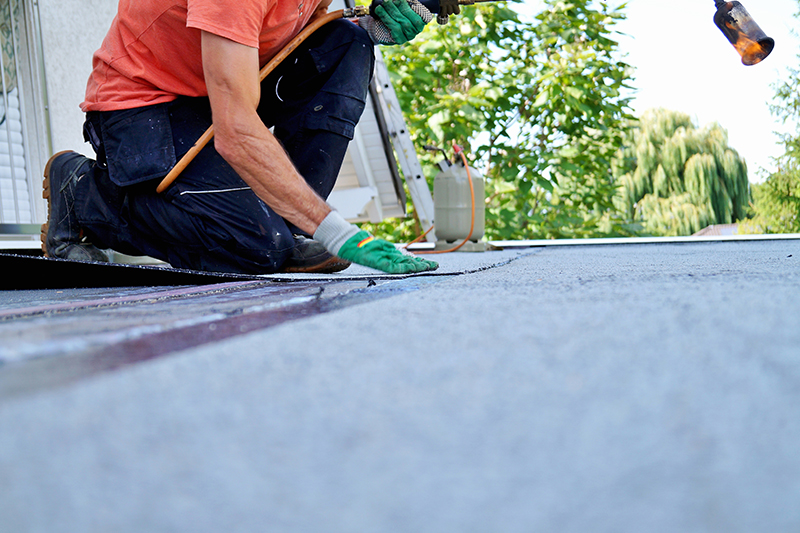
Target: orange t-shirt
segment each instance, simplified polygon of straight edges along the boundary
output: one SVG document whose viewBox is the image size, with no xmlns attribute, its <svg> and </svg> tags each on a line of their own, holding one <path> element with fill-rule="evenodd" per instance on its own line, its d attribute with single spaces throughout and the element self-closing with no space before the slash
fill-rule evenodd
<svg viewBox="0 0 800 533">
<path fill-rule="evenodd" d="M 208 96 L 203 74 L 201 51 L 201 29 L 250 47 L 258 48 L 262 67 L 304 27 L 321 0 L 120 0 L 118 12 L 101 47 L 93 56 L 93 70 L 87 85 L 86 98 L 80 107 L 84 111 L 106 111 L 132 108 L 172 101 L 178 96 Z"/>
</svg>

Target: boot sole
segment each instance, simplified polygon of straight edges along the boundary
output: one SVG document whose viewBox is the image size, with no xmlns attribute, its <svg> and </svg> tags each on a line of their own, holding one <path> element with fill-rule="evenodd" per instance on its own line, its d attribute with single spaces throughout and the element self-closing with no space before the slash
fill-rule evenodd
<svg viewBox="0 0 800 533">
<path fill-rule="evenodd" d="M 46 164 L 43 173 L 43 191 L 42 196 L 47 202 L 47 217 L 46 222 L 42 224 L 40 232 L 41 248 L 45 257 L 51 257 L 48 253 L 46 246 L 47 238 L 47 234 L 49 229 L 50 213 L 50 199 L 51 197 L 50 182 L 49 178 L 52 164 L 57 157 L 66 153 L 72 152 L 72 150 L 64 150 L 53 155 Z"/>
<path fill-rule="evenodd" d="M 353 263 L 335 256 L 333 256 L 315 265 L 300 267 L 286 267 L 280 270 L 281 273 L 314 273 L 325 274 L 339 272 L 349 267 Z"/>
</svg>

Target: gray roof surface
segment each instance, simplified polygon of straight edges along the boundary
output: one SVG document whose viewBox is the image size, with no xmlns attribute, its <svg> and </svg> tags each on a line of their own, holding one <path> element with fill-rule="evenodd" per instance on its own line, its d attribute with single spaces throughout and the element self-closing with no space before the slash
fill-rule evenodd
<svg viewBox="0 0 800 533">
<path fill-rule="evenodd" d="M 762 240 L 541 247 L 443 256 L 440 275 L 387 278 L 349 269 L 339 275 L 292 281 L 248 282 L 219 289 L 167 288 L 156 298 L 143 289 L 0 292 L 6 316 L 0 323 L 0 499 L 0 531 L 88 531 L 531 532 L 800 531 L 800 261 L 800 240 Z"/>
</svg>

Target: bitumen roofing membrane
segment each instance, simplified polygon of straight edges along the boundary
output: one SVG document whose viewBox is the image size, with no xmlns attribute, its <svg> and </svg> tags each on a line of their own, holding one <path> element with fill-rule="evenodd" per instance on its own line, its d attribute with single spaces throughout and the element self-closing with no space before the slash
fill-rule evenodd
<svg viewBox="0 0 800 533">
<path fill-rule="evenodd" d="M 800 235 L 776 240 L 670 240 L 523 244 L 500 251 L 437 255 L 442 267 L 431 275 L 389 276 L 357 266 L 325 277 L 282 275 L 109 287 L 2 290 L 0 298 L 0 531 L 800 531 L 800 322 Z"/>
</svg>

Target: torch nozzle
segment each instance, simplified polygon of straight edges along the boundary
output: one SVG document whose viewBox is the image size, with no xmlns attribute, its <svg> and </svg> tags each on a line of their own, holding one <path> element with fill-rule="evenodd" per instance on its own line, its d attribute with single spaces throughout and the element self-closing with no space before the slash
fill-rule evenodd
<svg viewBox="0 0 800 533">
<path fill-rule="evenodd" d="M 774 47 L 774 40 L 766 35 L 752 18 L 739 1 L 725 2 L 715 0 L 718 9 L 714 17 L 714 22 L 741 56 L 743 65 L 754 65 L 764 60 L 772 51 Z"/>
</svg>

